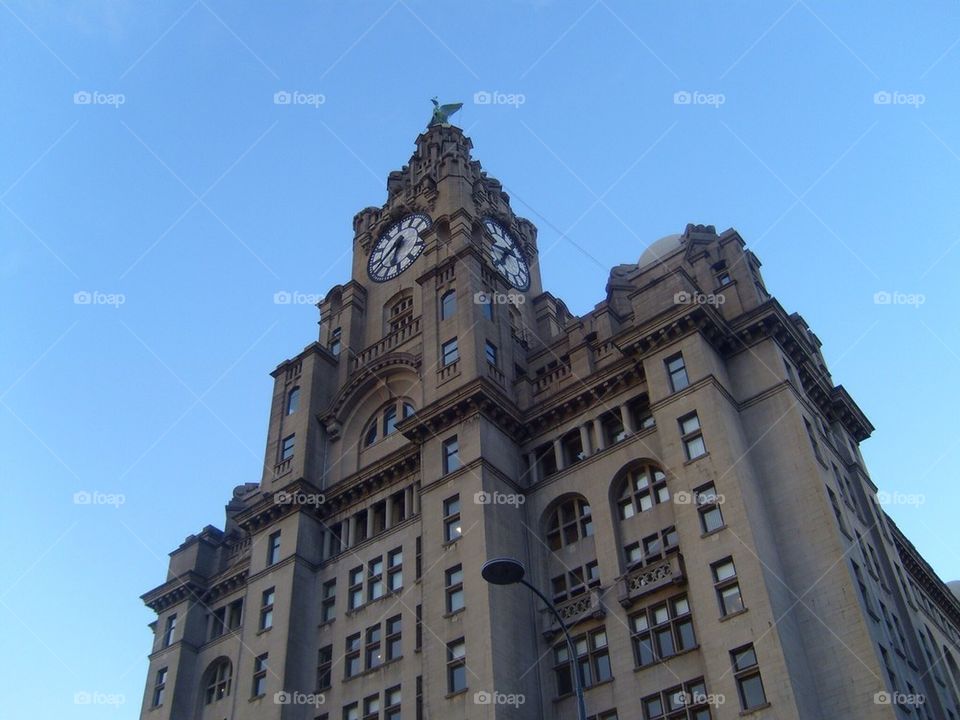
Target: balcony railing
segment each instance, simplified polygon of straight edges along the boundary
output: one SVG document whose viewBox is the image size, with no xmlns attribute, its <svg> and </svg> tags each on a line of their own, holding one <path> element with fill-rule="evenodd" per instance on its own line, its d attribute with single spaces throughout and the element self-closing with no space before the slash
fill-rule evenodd
<svg viewBox="0 0 960 720">
<path fill-rule="evenodd" d="M 606 611 L 601 599 L 602 590 L 598 588 L 591 588 L 586 592 L 575 596 L 557 605 L 557 609 L 568 628 L 572 627 L 577 624 L 591 618 L 600 618 L 605 616 Z M 553 613 L 548 609 L 543 609 L 543 634 L 549 637 L 559 633 L 563 630 Z"/>
<path fill-rule="evenodd" d="M 678 553 L 672 553 L 661 559 L 655 560 L 630 571 L 620 579 L 619 602 L 624 607 L 628 607 L 642 597 L 668 586 L 685 584 L 686 581 L 682 556 Z"/>
<path fill-rule="evenodd" d="M 406 324 L 399 327 L 381 340 L 362 350 L 353 358 L 353 369 L 356 370 L 364 366 L 378 357 L 392 350 L 414 336 L 420 333 L 421 327 L 421 318 L 418 316 Z"/>
</svg>

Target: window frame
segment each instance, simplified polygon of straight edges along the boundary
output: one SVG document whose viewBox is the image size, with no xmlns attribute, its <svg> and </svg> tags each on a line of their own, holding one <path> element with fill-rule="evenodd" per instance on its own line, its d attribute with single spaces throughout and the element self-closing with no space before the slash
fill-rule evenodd
<svg viewBox="0 0 960 720">
<path fill-rule="evenodd" d="M 678 423 L 680 430 L 681 440 L 684 450 L 687 462 L 691 462 L 708 454 L 703 435 L 703 429 L 697 411 L 695 410 L 678 418 Z M 696 454 L 693 453 L 691 446 L 699 441 L 700 452 Z M 688 430 L 687 423 L 691 421 L 696 421 L 696 427 L 692 429 Z"/>
<path fill-rule="evenodd" d="M 743 612 L 747 609 L 740 586 L 738 573 L 733 556 L 728 556 L 712 563 L 710 567 L 719 608 L 721 613 L 721 618 L 729 617 Z M 735 587 L 740 608 L 728 610 L 726 592 Z M 732 568 L 733 573 L 721 578 L 718 570 L 728 565 Z"/>
<path fill-rule="evenodd" d="M 441 344 L 441 367 L 448 367 L 458 362 L 459 358 L 458 337 L 454 336 Z"/>
<path fill-rule="evenodd" d="M 447 659 L 446 665 L 447 687 L 447 694 L 451 695 L 463 692 L 467 690 L 469 686 L 467 681 L 466 666 L 466 645 L 464 636 L 446 643 Z M 456 681 L 462 677 L 462 685 Z M 460 653 L 457 655 L 457 648 L 460 648 Z"/>
<path fill-rule="evenodd" d="M 671 391 L 675 393 L 689 387 L 690 383 L 682 351 L 664 359 L 664 363 Z M 674 366 L 679 360 L 679 367 Z"/>
<path fill-rule="evenodd" d="M 462 537 L 461 508 L 459 493 L 449 497 L 443 501 L 443 516 L 444 544 L 454 543 Z"/>
</svg>

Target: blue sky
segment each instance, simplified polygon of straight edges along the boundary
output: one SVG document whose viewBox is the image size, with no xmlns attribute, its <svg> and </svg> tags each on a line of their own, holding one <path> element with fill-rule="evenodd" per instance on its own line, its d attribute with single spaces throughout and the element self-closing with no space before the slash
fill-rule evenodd
<svg viewBox="0 0 960 720">
<path fill-rule="evenodd" d="M 960 332 L 952 310 L 960 259 L 960 230 L 954 218 L 960 177 L 960 99 L 960 4 L 949 2 L 854 4 L 807 0 L 742 1 L 734 4 L 625 2 L 506 2 L 460 4 L 406 0 L 367 2 L 228 3 L 223 0 L 123 2 L 1 0 L 0 5 L 0 269 L 4 347 L 0 360 L 0 441 L 3 481 L 0 655 L 9 717 L 135 717 L 140 709 L 151 615 L 137 597 L 163 580 L 168 552 L 207 523 L 220 524 L 233 485 L 259 480 L 271 386 L 270 369 L 315 339 L 317 316 L 311 304 L 275 304 L 276 291 L 321 295 L 348 276 L 354 212 L 385 200 L 385 177 L 407 161 L 435 96 L 466 103 L 456 119 L 474 140 L 475 156 L 510 192 L 515 210 L 539 225 L 544 286 L 581 314 L 601 300 L 610 265 L 636 261 L 646 244 L 695 222 L 737 228 L 762 261 L 766 282 L 788 310 L 801 312 L 820 337 L 830 367 L 878 428 L 862 448 L 876 485 L 893 495 L 887 509 L 946 580 L 960 578 L 953 492 L 960 450 L 950 408 L 957 402 Z M 74 705 L 78 691 L 125 700 L 115 707 Z M 75 504 L 77 492 L 98 492 L 99 504 Z M 298 103 L 275 104 L 277 92 L 297 93 Z M 900 293 L 888 304 L 874 302 L 877 292 Z"/>
</svg>

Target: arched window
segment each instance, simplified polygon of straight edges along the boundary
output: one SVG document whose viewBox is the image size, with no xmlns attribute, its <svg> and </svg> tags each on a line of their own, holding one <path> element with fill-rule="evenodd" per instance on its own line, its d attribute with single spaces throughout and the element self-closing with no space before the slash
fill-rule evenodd
<svg viewBox="0 0 960 720">
<path fill-rule="evenodd" d="M 378 435 L 378 420 L 374 419 L 370 424 L 364 438 L 364 447 L 368 447 L 376 442 Z"/>
<path fill-rule="evenodd" d="M 393 405 L 385 409 L 383 415 L 383 431 L 385 437 L 396 431 L 397 411 L 397 407 Z"/>
<path fill-rule="evenodd" d="M 454 289 L 450 289 L 441 296 L 441 305 L 440 320 L 446 320 L 455 316 L 457 309 L 457 301 L 456 292 Z"/>
<path fill-rule="evenodd" d="M 287 396 L 286 410 L 286 414 L 290 415 L 298 411 L 299 404 L 300 390 L 299 386 L 294 386 L 289 392 Z"/>
<path fill-rule="evenodd" d="M 394 332 L 411 323 L 413 319 L 413 299 L 409 291 L 405 291 L 404 295 L 390 305 L 387 314 L 388 328 L 390 332 Z"/>
<path fill-rule="evenodd" d="M 549 548 L 555 550 L 574 544 L 583 538 L 593 536 L 592 518 L 590 505 L 581 497 L 572 497 L 557 506 L 550 515 L 547 527 L 547 536 Z"/>
<path fill-rule="evenodd" d="M 399 417 L 405 419 L 415 414 L 415 407 L 407 400 L 395 400 L 385 406 L 380 408 L 369 423 L 363 437 L 363 448 L 371 446 L 380 438 L 385 438 L 395 433 Z"/>
<path fill-rule="evenodd" d="M 624 520 L 651 509 L 657 504 L 669 501 L 670 496 L 665 473 L 659 468 L 653 465 L 643 464 L 631 468 L 627 473 L 617 502 L 618 514 L 621 520 Z"/>
<path fill-rule="evenodd" d="M 232 677 L 232 664 L 227 658 L 221 658 L 213 663 L 209 668 L 206 674 L 206 682 L 204 700 L 207 705 L 217 702 L 230 694 Z"/>
</svg>

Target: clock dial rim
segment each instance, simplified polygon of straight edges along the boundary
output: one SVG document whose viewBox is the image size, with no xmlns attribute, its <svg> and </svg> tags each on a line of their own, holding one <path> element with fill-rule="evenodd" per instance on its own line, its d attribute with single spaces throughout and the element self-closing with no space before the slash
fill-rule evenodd
<svg viewBox="0 0 960 720">
<path fill-rule="evenodd" d="M 529 264 L 526 260 L 518 242 L 506 227 L 495 219 L 487 217 L 483 221 L 484 228 L 494 241 L 490 249 L 491 258 L 496 269 L 514 289 L 524 292 L 530 289 L 531 278 Z M 498 263 L 494 248 L 501 247 L 497 242 L 498 239 L 504 240 L 511 252 L 519 269 L 515 272 L 508 271 L 505 266 Z M 522 278 L 524 282 L 518 282 Z"/>
<path fill-rule="evenodd" d="M 401 217 L 380 234 L 374 245 L 368 258 L 367 267 L 368 277 L 373 281 L 379 283 L 387 282 L 396 278 L 412 265 L 422 252 L 425 246 L 423 235 L 432 225 L 432 219 L 426 213 L 414 212 Z M 386 266 L 382 261 L 383 256 L 377 264 L 379 269 L 374 271 L 374 259 L 383 244 L 399 237 L 409 228 L 414 228 L 416 235 L 416 239 L 405 252 L 399 261 Z M 416 223 L 404 227 L 404 224 L 412 220 Z"/>
</svg>

